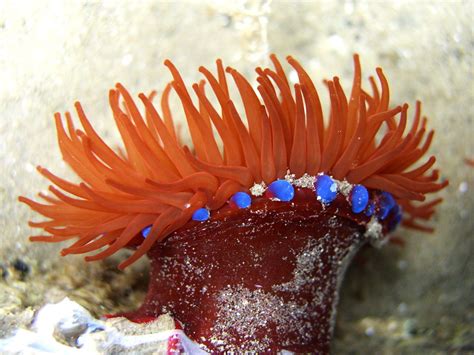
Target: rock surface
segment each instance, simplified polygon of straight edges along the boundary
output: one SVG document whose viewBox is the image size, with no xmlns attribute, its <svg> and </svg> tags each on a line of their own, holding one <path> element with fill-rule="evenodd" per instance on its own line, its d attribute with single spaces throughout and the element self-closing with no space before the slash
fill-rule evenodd
<svg viewBox="0 0 474 355">
<path fill-rule="evenodd" d="M 66 298 L 55 304 L 48 304 L 41 308 L 36 315 L 30 329 L 21 328 L 16 330 L 13 336 L 0 341 L 0 351 L 4 354 L 88 354 L 149 354 L 168 353 L 170 349 L 170 338 L 178 339 L 179 345 L 185 353 L 204 354 L 194 343 L 187 338 L 181 330 L 176 330 L 174 320 L 168 315 L 163 315 L 151 322 L 144 324 L 132 323 L 124 318 L 112 318 L 102 321 L 93 318 L 87 310 L 75 302 Z"/>
</svg>

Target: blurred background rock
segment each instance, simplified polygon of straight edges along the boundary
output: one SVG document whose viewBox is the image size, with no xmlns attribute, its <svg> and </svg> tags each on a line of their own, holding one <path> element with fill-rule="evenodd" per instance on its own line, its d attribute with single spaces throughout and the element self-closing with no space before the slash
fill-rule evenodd
<svg viewBox="0 0 474 355">
<path fill-rule="evenodd" d="M 419 353 L 453 351 L 474 351 L 474 218 L 474 170 L 464 163 L 465 157 L 474 157 L 473 10 L 472 1 L 234 1 L 188 1 L 184 2 L 134 1 L 0 1 L 0 245 L 0 335 L 31 320 L 32 311 L 45 302 L 57 301 L 67 294 L 97 314 L 132 308 L 138 303 L 146 286 L 146 260 L 122 274 L 115 271 L 115 260 L 86 265 L 80 257 L 59 258 L 60 245 L 30 244 L 27 239 L 31 232 L 26 222 L 35 217 L 29 209 L 16 201 L 19 193 L 32 197 L 38 191 L 47 189 L 48 184 L 35 170 L 35 165 L 44 165 L 59 176 L 72 177 L 61 159 L 55 136 L 53 112 L 72 110 L 74 100 L 80 100 L 94 126 L 113 146 L 119 140 L 108 106 L 107 91 L 119 80 L 133 93 L 161 90 L 171 77 L 162 64 L 165 57 L 173 60 L 188 84 L 199 80 L 198 65 L 213 67 L 216 57 L 253 79 L 253 67 L 268 64 L 268 53 L 275 52 L 282 60 L 288 53 L 298 58 L 311 75 L 326 100 L 322 79 L 339 75 L 345 88 L 349 88 L 352 81 L 352 53 L 361 54 L 364 76 L 373 75 L 375 66 L 381 66 L 390 80 L 392 103 L 408 102 L 413 109 L 416 98 L 423 101 L 423 113 L 430 117 L 429 127 L 437 130 L 431 152 L 436 154 L 442 177 L 450 179 L 450 186 L 440 194 L 446 199 L 433 221 L 436 233 L 428 235 L 400 229 L 396 234 L 405 237 L 406 247 L 388 246 L 380 250 L 365 250 L 350 269 L 342 290 L 334 348 L 335 353 L 366 352 L 390 353 L 399 352 Z"/>
</svg>

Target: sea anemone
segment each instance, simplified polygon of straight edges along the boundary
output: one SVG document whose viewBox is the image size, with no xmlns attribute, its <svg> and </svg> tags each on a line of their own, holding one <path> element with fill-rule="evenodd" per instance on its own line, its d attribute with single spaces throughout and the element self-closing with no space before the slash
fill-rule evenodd
<svg viewBox="0 0 474 355">
<path fill-rule="evenodd" d="M 152 103 L 155 93 L 138 95 L 143 107 L 142 112 L 126 89 L 119 83 L 109 94 L 110 107 L 124 144 L 124 150 L 114 151 L 96 133 L 78 102 L 74 105 L 83 129 L 76 129 L 69 113 L 55 115 L 58 140 L 63 157 L 83 182 L 78 184 L 67 181 L 39 166 L 37 170 L 54 184 L 48 188 L 54 196 L 39 194 L 46 204 L 23 197 L 19 199 L 50 220 L 29 224 L 50 234 L 29 237 L 32 241 L 57 242 L 73 239 L 74 243 L 62 251 L 62 255 L 100 252 L 86 257 L 87 261 L 103 259 L 126 247 L 133 249 L 133 254 L 118 266 L 123 269 L 147 253 L 151 260 L 150 292 L 139 311 L 125 315 L 136 320 L 169 312 L 182 323 L 187 334 L 209 351 L 279 350 L 328 352 L 333 324 L 338 286 L 345 268 L 356 250 L 368 241 L 379 245 L 398 224 L 424 231 L 432 231 L 423 222 L 431 218 L 440 199 L 422 203 L 426 194 L 442 189 L 448 182 L 439 182 L 439 170 L 431 170 L 436 159 L 432 156 L 419 164 L 431 144 L 434 132 L 426 129 L 427 118 L 421 118 L 421 104 L 417 101 L 413 121 L 408 129 L 408 104 L 391 107 L 388 83 L 381 69 L 376 70 L 379 84 L 370 76 L 371 93 L 361 88 L 361 69 L 358 56 L 354 56 L 355 71 L 351 93 L 347 97 L 337 77 L 325 82 L 330 97 L 330 110 L 326 121 L 316 88 L 303 67 L 291 55 L 286 59 L 298 76 L 298 83 L 291 85 L 277 56 L 270 55 L 274 68 L 257 68 L 257 92 L 236 69 L 226 68 L 217 60 L 217 76 L 204 67 L 198 68 L 206 80 L 193 85 L 194 100 L 175 66 L 169 61 L 164 61 L 173 78 L 161 95 L 161 115 Z M 173 89 L 181 102 L 192 142 L 192 149 L 183 144 L 173 120 L 168 100 Z M 243 110 L 231 99 L 228 83 L 230 77 L 239 93 Z M 213 91 L 213 99 L 205 90 L 207 83 Z"/>
</svg>

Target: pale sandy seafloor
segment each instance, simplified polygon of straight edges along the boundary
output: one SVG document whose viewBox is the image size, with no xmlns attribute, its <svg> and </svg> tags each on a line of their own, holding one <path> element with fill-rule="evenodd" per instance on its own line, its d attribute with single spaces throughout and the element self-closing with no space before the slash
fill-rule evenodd
<svg viewBox="0 0 474 355">
<path fill-rule="evenodd" d="M 361 56 L 364 75 L 374 74 L 374 66 L 381 65 L 389 78 L 393 103 L 409 102 L 411 108 L 417 98 L 422 100 L 424 113 L 430 117 L 429 126 L 437 130 L 431 152 L 435 154 L 443 178 L 450 178 L 450 186 L 439 195 L 446 199 L 432 222 L 437 231 L 431 236 L 400 229 L 396 234 L 405 237 L 406 245 L 364 250 L 354 262 L 343 285 L 333 346 L 334 354 L 434 354 L 474 352 L 474 200 L 474 170 L 464 163 L 465 157 L 474 157 L 473 12 L 472 1 L 363 1 L 271 2 L 245 1 L 234 4 L 209 0 L 198 2 L 56 1 L 0 2 L 0 227 L 3 232 L 0 239 L 0 338 L 8 337 L 19 327 L 28 328 L 37 310 L 44 304 L 58 302 L 67 297 L 83 306 L 95 316 L 132 309 L 139 305 L 146 289 L 146 260 L 120 273 L 116 268 L 118 258 L 86 265 L 80 257 L 59 258 L 59 246 L 31 244 L 26 240 L 31 231 L 25 223 L 35 215 L 15 200 L 20 193 L 29 196 L 47 188 L 47 182 L 35 172 L 34 166 L 41 164 L 61 176 L 71 176 L 61 158 L 56 146 L 52 112 L 71 110 L 74 100 L 80 99 L 95 126 L 113 146 L 118 140 L 107 104 L 107 90 L 120 80 L 134 93 L 162 88 L 171 77 L 161 65 L 165 58 L 173 59 L 188 83 L 198 80 L 197 66 L 212 66 L 216 57 L 252 78 L 252 68 L 266 63 L 266 55 L 273 51 L 283 59 L 286 54 L 295 55 L 308 70 L 323 94 L 322 79 L 338 74 L 345 88 L 350 86 L 352 71 L 351 53 L 358 52 Z"/>
</svg>

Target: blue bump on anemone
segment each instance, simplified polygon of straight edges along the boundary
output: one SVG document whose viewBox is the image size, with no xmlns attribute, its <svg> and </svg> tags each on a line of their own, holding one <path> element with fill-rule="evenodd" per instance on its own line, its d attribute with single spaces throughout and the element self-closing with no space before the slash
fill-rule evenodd
<svg viewBox="0 0 474 355">
<path fill-rule="evenodd" d="M 397 204 L 396 203 L 394 207 L 393 207 L 391 212 L 394 216 L 390 222 L 388 228 L 389 228 L 389 232 L 390 231 L 396 230 L 395 229 L 401 221 L 402 217 L 402 208 Z"/>
<path fill-rule="evenodd" d="M 239 208 L 248 208 L 251 204 L 251 196 L 248 194 L 244 192 L 237 192 L 231 197 L 231 201 Z"/>
<path fill-rule="evenodd" d="M 327 175 L 320 175 L 316 177 L 315 188 L 315 192 L 317 196 L 318 200 L 325 204 L 332 202 L 336 198 L 337 194 L 337 184 L 332 178 Z"/>
<path fill-rule="evenodd" d="M 143 238 L 146 238 L 150 232 L 152 227 L 151 225 L 146 227 L 141 231 Z"/>
<path fill-rule="evenodd" d="M 387 217 L 390 212 L 397 204 L 395 200 L 391 194 L 387 192 L 382 192 L 379 199 L 378 209 L 379 209 L 378 213 L 378 217 L 382 220 L 383 220 Z"/>
<path fill-rule="evenodd" d="M 268 189 L 272 197 L 279 199 L 281 201 L 291 201 L 294 197 L 294 188 L 291 183 L 285 180 L 276 180 L 269 185 Z"/>
<path fill-rule="evenodd" d="M 209 219 L 210 215 L 210 213 L 208 209 L 204 208 L 200 208 L 195 211 L 194 212 L 192 216 L 192 220 L 197 221 L 205 221 Z"/>
<path fill-rule="evenodd" d="M 365 215 L 369 217 L 372 216 L 375 210 L 375 205 L 373 201 L 370 201 L 367 206 L 366 210 L 365 211 Z"/>
<path fill-rule="evenodd" d="M 352 211 L 357 214 L 363 211 L 367 206 L 369 199 L 369 194 L 367 188 L 362 185 L 355 185 L 352 190 L 350 196 L 351 205 L 352 207 Z"/>
</svg>

